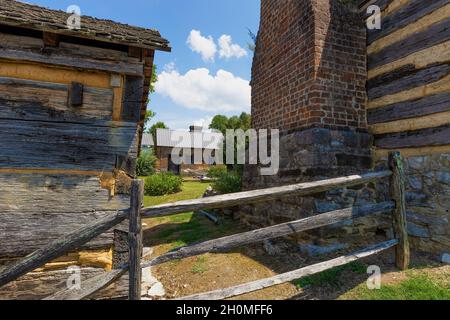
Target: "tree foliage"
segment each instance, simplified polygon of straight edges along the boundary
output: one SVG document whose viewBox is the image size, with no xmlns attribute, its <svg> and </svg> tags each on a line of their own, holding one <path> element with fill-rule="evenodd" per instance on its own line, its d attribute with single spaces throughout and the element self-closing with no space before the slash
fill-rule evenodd
<svg viewBox="0 0 450 320">
<path fill-rule="evenodd" d="M 157 143 L 157 138 L 156 140 L 157 134 L 157 130 L 160 129 L 168 129 L 168 128 L 164 122 L 158 122 L 154 124 L 153 124 L 149 130 L 149 133 L 152 135 L 154 143 Z"/>
</svg>

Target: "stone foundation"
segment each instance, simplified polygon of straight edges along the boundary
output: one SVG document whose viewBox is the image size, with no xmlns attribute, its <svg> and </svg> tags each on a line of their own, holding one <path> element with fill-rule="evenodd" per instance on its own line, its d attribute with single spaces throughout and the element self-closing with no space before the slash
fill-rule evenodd
<svg viewBox="0 0 450 320">
<path fill-rule="evenodd" d="M 405 162 L 407 214 L 408 230 L 412 246 L 417 249 L 428 252 L 437 253 L 450 252 L 450 230 L 449 226 L 450 210 L 450 154 L 434 154 L 418 156 L 406 157 Z M 387 158 L 384 157 L 377 160 L 377 168 L 382 169 L 387 167 Z M 388 186 L 384 186 L 378 190 L 381 192 Z"/>
<path fill-rule="evenodd" d="M 367 172 L 372 169 L 372 135 L 363 132 L 317 128 L 312 128 L 303 131 L 282 135 L 280 142 L 280 170 L 278 175 L 264 177 L 259 174 L 259 168 L 255 166 L 247 166 L 244 172 L 244 189 L 247 190 L 312 181 Z M 389 196 L 388 192 L 376 192 L 385 185 L 381 182 L 354 187 L 338 189 L 308 197 L 290 197 L 282 200 L 242 207 L 240 214 L 241 221 L 252 228 L 266 226 L 296 220 L 317 214 L 354 206 L 359 206 L 383 201 Z M 354 242 L 360 243 L 362 234 L 366 238 L 380 233 L 392 235 L 392 221 L 390 217 L 377 217 L 365 217 L 348 225 L 341 224 L 298 235 L 297 240 L 301 243 L 307 243 L 323 246 L 335 246 L 339 244 L 350 247 Z"/>
</svg>

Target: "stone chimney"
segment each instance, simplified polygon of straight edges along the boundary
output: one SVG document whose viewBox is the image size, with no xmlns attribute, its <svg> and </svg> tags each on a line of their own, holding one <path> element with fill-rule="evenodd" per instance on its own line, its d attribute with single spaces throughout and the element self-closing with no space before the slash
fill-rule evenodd
<svg viewBox="0 0 450 320">
<path fill-rule="evenodd" d="M 261 0 L 261 19 L 252 70 L 252 126 L 257 129 L 280 129 L 280 169 L 278 175 L 270 177 L 262 177 L 257 166 L 246 166 L 244 177 L 244 189 L 254 189 L 365 172 L 372 167 L 371 147 L 373 138 L 367 131 L 366 110 L 366 31 L 362 19 L 337 0 Z M 313 214 L 350 206 L 355 202 L 369 200 L 371 191 L 364 189 L 346 191 L 318 197 L 296 198 L 274 203 L 256 205 L 245 209 L 242 215 L 243 222 L 253 226 L 258 226 L 289 221 Z"/>
</svg>

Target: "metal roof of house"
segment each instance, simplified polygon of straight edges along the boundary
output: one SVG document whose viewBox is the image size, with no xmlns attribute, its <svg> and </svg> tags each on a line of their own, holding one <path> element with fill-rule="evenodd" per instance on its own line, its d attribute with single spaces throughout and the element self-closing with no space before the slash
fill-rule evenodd
<svg viewBox="0 0 450 320">
<path fill-rule="evenodd" d="M 223 136 L 221 133 L 209 132 L 191 132 L 178 130 L 162 129 L 157 129 L 157 147 L 170 147 L 187 148 L 220 150 L 223 140 Z M 150 147 L 154 145 L 153 136 L 147 133 L 143 135 L 142 146 Z"/>
<path fill-rule="evenodd" d="M 60 10 L 54 10 L 13 0 L 0 0 L 0 24 L 48 32 L 100 41 L 137 47 L 167 51 L 171 50 L 169 42 L 161 36 L 158 31 L 139 27 L 132 26 L 104 19 L 99 19 L 88 16 L 81 16 L 81 20 L 80 29 L 69 29 L 67 26 L 67 21 L 71 14 Z"/>
</svg>

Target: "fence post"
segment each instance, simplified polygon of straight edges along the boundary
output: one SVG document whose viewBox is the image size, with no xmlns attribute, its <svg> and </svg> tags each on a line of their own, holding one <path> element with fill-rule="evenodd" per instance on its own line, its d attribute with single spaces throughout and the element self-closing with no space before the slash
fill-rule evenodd
<svg viewBox="0 0 450 320">
<path fill-rule="evenodd" d="M 405 183 L 405 178 L 403 164 L 403 160 L 400 152 L 391 152 L 389 155 L 389 163 L 393 174 L 391 178 L 390 189 L 392 199 L 397 203 L 393 213 L 393 221 L 395 236 L 399 240 L 399 244 L 396 247 L 396 265 L 399 269 L 404 270 L 408 269 L 410 261 L 410 250 L 408 236 L 406 217 Z"/>
<path fill-rule="evenodd" d="M 129 300 L 141 300 L 141 282 L 142 270 L 140 266 L 143 248 L 142 243 L 141 209 L 143 198 L 144 184 L 144 180 L 134 180 L 133 179 L 131 189 L 129 225 L 129 231 L 128 235 L 129 247 Z"/>
</svg>

